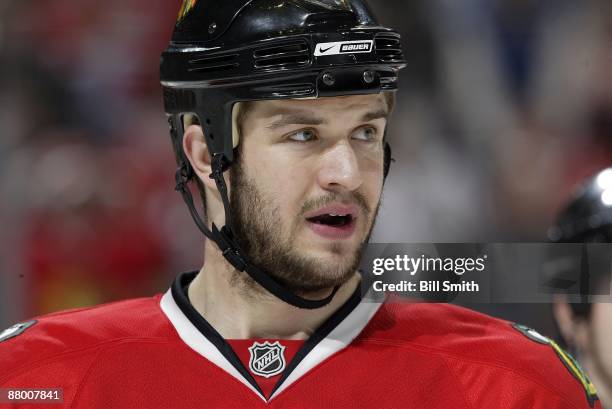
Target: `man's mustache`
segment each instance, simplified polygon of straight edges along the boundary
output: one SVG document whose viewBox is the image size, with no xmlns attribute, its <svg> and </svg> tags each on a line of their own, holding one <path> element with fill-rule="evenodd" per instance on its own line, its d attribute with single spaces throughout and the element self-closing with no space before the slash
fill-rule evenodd
<svg viewBox="0 0 612 409">
<path fill-rule="evenodd" d="M 371 212 L 371 210 L 364 195 L 359 192 L 340 193 L 336 192 L 332 192 L 324 196 L 314 199 L 307 200 L 303 205 L 299 215 L 302 215 L 306 213 L 326 206 L 333 203 L 340 203 L 348 205 L 354 204 L 360 207 L 365 216 L 368 216 Z"/>
</svg>

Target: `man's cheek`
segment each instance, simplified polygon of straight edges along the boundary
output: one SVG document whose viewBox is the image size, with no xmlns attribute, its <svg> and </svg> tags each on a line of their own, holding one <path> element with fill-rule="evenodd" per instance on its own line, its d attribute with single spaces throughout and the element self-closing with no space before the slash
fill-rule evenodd
<svg viewBox="0 0 612 409">
<path fill-rule="evenodd" d="M 381 200 L 383 188 L 383 183 L 378 179 L 374 180 L 369 180 L 367 185 L 367 190 L 364 191 L 364 195 L 367 201 L 370 213 L 374 213 Z"/>
</svg>

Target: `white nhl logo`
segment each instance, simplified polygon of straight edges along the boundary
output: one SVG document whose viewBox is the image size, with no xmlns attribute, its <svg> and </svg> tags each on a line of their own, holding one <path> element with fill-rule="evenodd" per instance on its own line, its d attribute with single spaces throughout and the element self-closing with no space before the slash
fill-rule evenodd
<svg viewBox="0 0 612 409">
<path fill-rule="evenodd" d="M 250 360 L 249 365 L 252 372 L 260 376 L 267 378 L 274 376 L 282 372 L 285 367 L 285 359 L 284 355 L 285 347 L 283 346 L 277 341 L 271 344 L 266 340 L 263 344 L 256 342 L 249 348 L 250 356 Z"/>
</svg>

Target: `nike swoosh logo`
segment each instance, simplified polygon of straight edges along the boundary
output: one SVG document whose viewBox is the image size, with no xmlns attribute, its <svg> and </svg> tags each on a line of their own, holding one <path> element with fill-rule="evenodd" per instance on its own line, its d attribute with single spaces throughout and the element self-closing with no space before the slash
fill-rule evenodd
<svg viewBox="0 0 612 409">
<path fill-rule="evenodd" d="M 331 46 L 325 49 L 321 47 L 320 50 L 321 53 L 325 53 L 331 49 L 335 47 L 335 45 Z"/>
</svg>

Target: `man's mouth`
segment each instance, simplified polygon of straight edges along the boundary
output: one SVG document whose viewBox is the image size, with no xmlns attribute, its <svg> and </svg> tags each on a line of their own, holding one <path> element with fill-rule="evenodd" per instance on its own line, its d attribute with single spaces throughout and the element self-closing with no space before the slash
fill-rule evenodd
<svg viewBox="0 0 612 409">
<path fill-rule="evenodd" d="M 331 205 L 313 212 L 305 214 L 308 227 L 316 234 L 328 239 L 345 239 L 351 236 L 355 231 L 357 216 L 359 212 L 357 207 L 352 205 Z"/>
<path fill-rule="evenodd" d="M 347 215 L 334 214 L 330 213 L 331 214 L 325 214 L 307 219 L 309 222 L 317 224 L 335 227 L 341 227 L 345 226 L 349 224 L 353 221 L 353 216 L 349 214 Z"/>
</svg>

